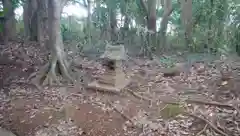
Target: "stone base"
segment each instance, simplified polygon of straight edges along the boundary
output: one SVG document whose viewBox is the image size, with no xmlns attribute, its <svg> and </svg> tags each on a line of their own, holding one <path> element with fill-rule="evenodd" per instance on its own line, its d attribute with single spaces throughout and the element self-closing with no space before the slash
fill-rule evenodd
<svg viewBox="0 0 240 136">
<path fill-rule="evenodd" d="M 114 93 L 120 93 L 123 88 L 124 88 L 129 84 L 130 80 L 128 79 L 125 80 L 125 81 L 118 85 L 114 86 L 106 84 L 99 83 L 98 81 L 94 81 L 88 84 L 88 88 L 95 89 L 99 91 Z"/>
</svg>

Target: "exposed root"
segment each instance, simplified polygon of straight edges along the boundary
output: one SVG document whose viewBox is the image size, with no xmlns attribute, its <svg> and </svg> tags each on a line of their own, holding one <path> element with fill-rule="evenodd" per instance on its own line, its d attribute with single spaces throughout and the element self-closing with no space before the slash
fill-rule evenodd
<svg viewBox="0 0 240 136">
<path fill-rule="evenodd" d="M 61 59 L 61 57 L 53 57 L 51 61 L 47 64 L 37 73 L 32 73 L 28 79 L 33 79 L 31 78 L 36 77 L 35 85 L 36 84 L 41 85 L 47 85 L 45 84 L 51 85 L 55 82 L 59 85 L 61 85 L 60 80 L 59 82 L 58 76 L 62 76 L 69 81 L 71 81 L 73 84 L 74 80 L 71 77 L 69 73 L 68 66 L 68 65 L 66 61 L 67 60 Z M 37 76 L 38 74 L 38 78 Z"/>
<path fill-rule="evenodd" d="M 44 65 L 42 69 L 38 72 L 34 72 L 28 77 L 27 81 L 31 81 L 38 76 L 38 74 L 42 75 L 47 69 L 48 68 L 48 64 Z"/>
</svg>

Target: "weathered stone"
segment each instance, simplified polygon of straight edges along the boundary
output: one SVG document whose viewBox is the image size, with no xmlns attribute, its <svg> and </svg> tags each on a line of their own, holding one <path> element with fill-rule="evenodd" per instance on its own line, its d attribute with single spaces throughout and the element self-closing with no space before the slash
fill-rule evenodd
<svg viewBox="0 0 240 136">
<path fill-rule="evenodd" d="M 103 65 L 105 69 L 105 70 L 104 74 L 100 76 L 93 82 L 88 85 L 91 89 L 92 88 L 103 91 L 109 91 L 118 92 L 122 89 L 127 85 L 129 81 L 126 77 L 124 72 L 123 71 L 122 61 L 126 59 L 124 46 L 122 45 L 115 46 L 107 45 L 104 53 L 101 57 Z"/>
</svg>

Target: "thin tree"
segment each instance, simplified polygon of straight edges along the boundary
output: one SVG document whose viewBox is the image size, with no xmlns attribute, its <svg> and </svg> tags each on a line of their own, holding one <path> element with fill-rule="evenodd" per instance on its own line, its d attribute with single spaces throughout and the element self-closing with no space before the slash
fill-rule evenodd
<svg viewBox="0 0 240 136">
<path fill-rule="evenodd" d="M 164 8 L 164 11 L 163 16 L 161 21 L 161 25 L 160 25 L 161 27 L 159 32 L 160 40 L 160 46 L 156 46 L 159 48 L 158 50 L 160 53 L 160 48 L 158 47 L 165 47 L 167 38 L 166 35 L 167 28 L 168 24 L 169 17 L 173 11 L 172 2 L 172 0 L 164 0 L 164 1 L 162 0 L 161 2 Z"/>
<path fill-rule="evenodd" d="M 15 8 L 13 2 L 14 1 L 8 0 L 2 0 L 3 7 L 4 11 L 4 16 L 3 31 L 5 44 L 7 44 L 8 40 L 14 40 L 16 35 L 16 23 L 14 9 Z"/>
<path fill-rule="evenodd" d="M 189 47 L 192 42 L 192 0 L 180 0 L 181 8 L 181 18 L 182 24 L 185 30 L 185 35 L 184 33 L 186 44 Z"/>
</svg>

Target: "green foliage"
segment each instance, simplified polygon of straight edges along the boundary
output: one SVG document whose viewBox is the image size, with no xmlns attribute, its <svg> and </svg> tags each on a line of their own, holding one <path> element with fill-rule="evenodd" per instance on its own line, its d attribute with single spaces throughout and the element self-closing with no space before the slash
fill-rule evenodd
<svg viewBox="0 0 240 136">
<path fill-rule="evenodd" d="M 92 20 L 94 23 L 96 27 L 104 27 L 108 22 L 108 15 L 109 17 L 108 13 L 108 9 L 104 7 L 96 7 L 94 10 L 93 14 L 92 15 Z"/>
<path fill-rule="evenodd" d="M 81 19 L 74 16 L 71 16 L 67 17 L 62 17 L 61 22 L 61 30 L 62 36 L 64 41 L 70 41 L 74 40 L 79 41 L 84 37 L 83 28 L 84 24 L 82 19 L 81 21 Z"/>
<path fill-rule="evenodd" d="M 193 18 L 192 23 L 193 27 L 192 36 L 192 41 L 191 48 L 196 52 L 203 52 L 211 50 L 215 50 L 221 53 L 229 52 L 231 47 L 235 50 L 236 45 L 239 43 L 238 24 L 240 24 L 240 9 L 238 5 L 240 1 L 236 0 L 202 0 L 204 1 L 193 0 L 192 5 Z M 140 24 L 144 29 L 144 18 L 146 14 L 141 5 L 140 0 L 102 0 L 100 1 L 93 1 L 95 2 L 93 10 L 92 19 L 94 25 L 97 30 L 102 31 L 107 29 L 109 22 L 109 9 L 114 10 L 116 14 L 127 15 L 131 20 L 133 22 L 139 26 Z M 184 30 L 181 23 L 181 6 L 178 0 L 172 0 L 172 6 L 174 10 L 169 18 L 169 24 L 174 25 L 174 30 L 168 35 L 168 41 L 175 47 L 186 48 L 185 43 L 185 39 L 179 37 L 184 37 Z M 72 29 L 72 26 L 65 25 L 61 27 L 64 39 L 69 39 L 71 34 L 78 35 L 75 29 Z M 174 66 L 174 60 L 171 58 L 162 58 L 158 60 L 170 67 Z M 163 8 L 158 5 L 157 12 L 157 20 L 163 16 Z M 86 7 L 87 6 L 85 0 L 74 0 L 79 2 Z M 136 39 L 141 39 L 140 35 L 134 35 L 134 37 L 139 37 Z M 81 30 L 81 33 L 86 33 Z M 136 29 L 135 27 L 130 29 Z"/>
<path fill-rule="evenodd" d="M 4 17 L 4 11 L 0 11 L 0 17 Z"/>
<path fill-rule="evenodd" d="M 193 18 L 192 24 L 193 24 L 192 40 L 193 42 L 191 47 L 194 48 L 194 51 L 202 52 L 208 49 L 212 49 L 216 50 L 220 52 L 228 52 L 230 48 L 235 49 L 239 42 L 239 37 L 240 11 L 240 7 L 236 5 L 240 3 L 238 0 L 202 0 L 204 1 L 193 0 L 192 4 Z M 98 1 L 94 1 L 93 12 L 91 17 L 94 27 L 88 31 L 93 31 L 92 34 L 96 34 L 100 35 L 102 31 L 107 29 L 109 25 L 109 10 L 113 10 L 116 12 L 117 16 L 121 14 L 123 18 L 127 15 L 131 20 L 133 22 L 139 26 L 140 25 L 145 29 L 146 25 L 144 21 L 146 14 L 141 5 L 140 0 L 102 0 Z M 64 41 L 69 41 L 73 40 L 80 41 L 84 44 L 86 41 L 86 32 L 89 30 L 86 30 L 86 19 L 78 19 L 74 18 L 71 22 L 71 18 L 62 18 L 62 23 L 61 28 Z M 186 47 L 185 45 L 184 38 L 178 38 L 184 36 L 184 30 L 182 26 L 180 17 L 181 13 L 181 6 L 178 0 L 172 0 L 172 6 L 174 10 L 169 18 L 169 24 L 173 25 L 175 29 L 174 29 L 172 33 L 168 35 L 168 40 L 173 46 L 181 48 Z M 174 59 L 170 58 L 162 58 L 158 60 L 170 67 L 174 66 Z M 139 35 L 134 35 L 130 32 L 137 28 L 133 25 L 127 33 L 132 35 L 127 38 L 132 37 L 136 39 L 144 39 Z M 79 4 L 86 8 L 87 8 L 87 0 L 74 0 L 70 2 Z M 163 8 L 157 4 L 157 20 L 163 16 Z M 19 6 L 24 2 L 21 0 L 13 0 L 15 7 Z M 4 14 L 4 12 L 0 12 L 0 16 Z M 118 30 L 122 30 L 121 28 Z"/>
<path fill-rule="evenodd" d="M 169 21 L 170 19 L 170 23 L 175 25 L 176 26 L 180 26 L 181 22 L 180 15 L 181 14 L 180 5 L 178 2 L 173 0 L 172 6 L 174 9 L 172 14 L 171 15 Z"/>
<path fill-rule="evenodd" d="M 3 32 L 3 26 L 4 25 L 0 24 L 0 32 Z"/>
<path fill-rule="evenodd" d="M 13 6 L 14 10 L 15 9 L 21 6 L 24 1 L 22 0 L 12 0 Z"/>
</svg>

